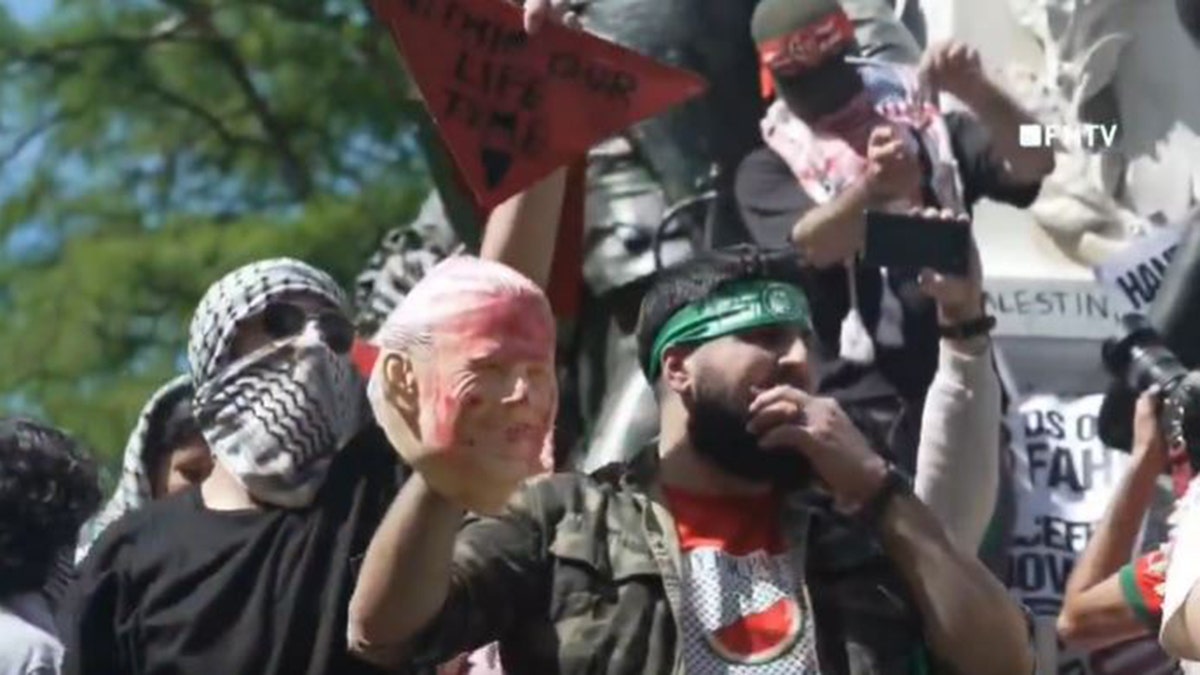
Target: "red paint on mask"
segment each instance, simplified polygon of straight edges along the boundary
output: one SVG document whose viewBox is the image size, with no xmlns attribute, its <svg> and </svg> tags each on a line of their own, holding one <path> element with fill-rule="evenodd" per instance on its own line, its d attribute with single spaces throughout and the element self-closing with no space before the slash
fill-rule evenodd
<svg viewBox="0 0 1200 675">
<path fill-rule="evenodd" d="M 485 347 L 494 358 L 515 361 L 525 360 L 540 361 L 553 356 L 555 326 L 546 300 L 535 296 L 519 296 L 500 299 L 489 298 L 474 309 L 444 323 L 437 331 L 437 339 L 449 349 L 463 349 L 470 357 L 472 352 Z"/>
<path fill-rule="evenodd" d="M 555 326 L 545 298 L 537 296 L 497 297 L 478 296 L 464 302 L 470 305 L 457 316 L 442 322 L 435 328 L 430 375 L 422 405 L 432 406 L 427 444 L 452 454 L 458 446 L 470 449 L 470 442 L 478 436 L 495 433 L 500 444 L 507 442 L 518 447 L 492 447 L 488 452 L 513 455 L 523 454 L 523 441 L 537 434 L 531 431 L 535 424 L 516 421 L 497 429 L 462 429 L 461 418 L 465 412 L 481 408 L 484 402 L 479 395 L 471 393 L 464 395 L 453 384 L 457 375 L 444 369 L 449 368 L 471 370 L 473 362 L 502 364 L 543 363 L 553 372 L 554 339 Z M 549 429 L 557 403 L 553 401 L 547 419 L 537 418 L 538 426 Z"/>
</svg>

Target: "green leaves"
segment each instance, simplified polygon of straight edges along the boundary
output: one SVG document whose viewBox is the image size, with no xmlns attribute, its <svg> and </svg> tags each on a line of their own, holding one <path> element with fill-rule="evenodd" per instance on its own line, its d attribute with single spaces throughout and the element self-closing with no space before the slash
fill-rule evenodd
<svg viewBox="0 0 1200 675">
<path fill-rule="evenodd" d="M 60 0 L 39 26 L 19 26 L 0 13 L 0 231 L 0 346 L 0 409 L 31 411 L 80 435 L 114 465 L 138 411 L 152 390 L 184 366 L 187 325 L 196 302 L 210 283 L 239 264 L 271 256 L 296 256 L 330 271 L 348 287 L 385 231 L 408 221 L 429 185 L 412 123 L 399 113 L 409 95 L 407 81 L 384 31 L 372 23 L 358 0 L 315 3 L 292 0 L 164 0 L 160 2 Z"/>
</svg>

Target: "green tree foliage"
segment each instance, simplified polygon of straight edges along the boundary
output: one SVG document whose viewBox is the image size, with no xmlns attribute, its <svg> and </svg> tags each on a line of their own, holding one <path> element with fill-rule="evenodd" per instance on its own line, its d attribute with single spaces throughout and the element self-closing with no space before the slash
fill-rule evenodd
<svg viewBox="0 0 1200 675">
<path fill-rule="evenodd" d="M 39 416 L 81 435 L 113 468 L 137 412 L 152 390 L 181 368 L 189 315 L 206 286 L 236 265 L 268 256 L 293 255 L 327 269 L 348 285 L 386 230 L 409 220 L 426 188 L 425 168 L 404 111 L 411 94 L 387 34 L 357 0 L 61 0 L 35 25 L 20 25 L 0 12 L 0 243 L 0 412 Z"/>
</svg>

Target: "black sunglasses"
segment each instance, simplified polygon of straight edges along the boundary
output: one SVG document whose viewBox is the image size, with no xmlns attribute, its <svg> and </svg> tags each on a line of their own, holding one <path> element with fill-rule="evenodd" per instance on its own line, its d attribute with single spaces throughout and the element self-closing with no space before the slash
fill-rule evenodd
<svg viewBox="0 0 1200 675">
<path fill-rule="evenodd" d="M 284 302 L 272 302 L 267 304 L 262 313 L 264 329 L 273 339 L 281 339 L 295 336 L 301 333 L 309 321 L 315 321 L 323 340 L 335 353 L 345 354 L 350 351 L 354 338 L 354 328 L 350 321 L 339 312 L 332 310 L 322 310 L 311 312 L 295 304 Z"/>
</svg>

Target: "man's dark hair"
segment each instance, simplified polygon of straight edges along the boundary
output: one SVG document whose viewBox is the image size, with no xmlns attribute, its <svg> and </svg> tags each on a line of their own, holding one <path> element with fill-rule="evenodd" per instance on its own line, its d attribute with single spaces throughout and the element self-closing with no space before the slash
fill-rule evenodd
<svg viewBox="0 0 1200 675">
<path fill-rule="evenodd" d="M 192 403 L 194 388 L 189 384 L 174 389 L 163 397 L 148 417 L 145 445 L 142 452 L 142 462 L 149 476 L 153 476 L 164 461 L 167 461 L 171 451 L 191 439 L 200 435 L 200 428 L 193 414 Z"/>
<path fill-rule="evenodd" d="M 794 248 L 763 249 L 748 245 L 739 245 L 701 253 L 693 258 L 662 270 L 652 282 L 642 301 L 636 331 L 639 362 L 644 365 L 649 361 L 655 339 L 666 323 L 674 314 L 690 304 L 704 299 L 723 286 L 735 282 L 753 280 L 767 280 L 782 281 L 799 285 L 801 280 L 799 257 Z"/>
<path fill-rule="evenodd" d="M 75 544 L 80 526 L 97 510 L 102 498 L 95 464 L 72 438 L 59 430 L 25 419 L 0 419 L 0 599 L 15 593 L 38 589 L 46 582 L 56 558 L 64 549 Z"/>
</svg>

